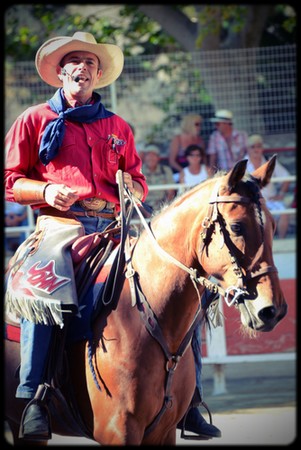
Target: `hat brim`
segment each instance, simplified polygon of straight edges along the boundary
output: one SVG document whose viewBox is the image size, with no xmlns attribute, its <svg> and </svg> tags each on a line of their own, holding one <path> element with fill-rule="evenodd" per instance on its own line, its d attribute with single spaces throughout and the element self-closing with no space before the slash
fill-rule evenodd
<svg viewBox="0 0 301 450">
<path fill-rule="evenodd" d="M 210 121 L 214 123 L 221 123 L 219 122 L 228 123 L 232 123 L 233 121 L 232 119 L 220 118 L 211 118 Z"/>
<path fill-rule="evenodd" d="M 118 78 L 122 71 L 124 63 L 124 58 L 122 50 L 118 46 L 111 44 L 96 44 L 88 43 L 68 37 L 57 37 L 49 40 L 41 46 L 36 55 L 35 61 L 37 70 L 41 78 L 48 84 L 54 87 L 62 87 L 63 83 L 58 77 L 57 71 L 57 67 L 64 56 L 73 51 L 83 51 L 90 52 L 96 55 L 100 62 L 100 67 L 103 72 L 98 82 L 95 86 L 96 89 L 110 85 L 112 83 Z"/>
</svg>

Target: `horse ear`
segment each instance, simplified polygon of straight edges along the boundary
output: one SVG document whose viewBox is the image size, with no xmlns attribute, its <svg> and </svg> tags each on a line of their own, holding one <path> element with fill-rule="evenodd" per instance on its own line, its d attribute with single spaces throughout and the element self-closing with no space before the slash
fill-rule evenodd
<svg viewBox="0 0 301 450">
<path fill-rule="evenodd" d="M 238 161 L 228 174 L 226 175 L 226 179 L 228 186 L 229 190 L 232 191 L 235 187 L 238 182 L 242 179 L 246 171 L 247 159 Z"/>
<path fill-rule="evenodd" d="M 275 168 L 277 155 L 275 153 L 269 160 L 253 172 L 252 175 L 254 177 L 258 180 L 261 188 L 266 186 L 270 181 Z"/>
</svg>

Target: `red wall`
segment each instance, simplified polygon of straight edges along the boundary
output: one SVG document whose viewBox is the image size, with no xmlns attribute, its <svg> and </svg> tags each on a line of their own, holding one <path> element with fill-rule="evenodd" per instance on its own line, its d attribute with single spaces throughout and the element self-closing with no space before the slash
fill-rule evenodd
<svg viewBox="0 0 301 450">
<path fill-rule="evenodd" d="M 277 353 L 280 352 L 296 352 L 296 279 L 282 279 L 280 282 L 288 307 L 287 315 L 279 322 L 273 331 L 262 333 L 257 333 L 257 337 L 253 338 L 243 335 L 240 329 L 240 313 L 233 307 L 228 307 L 225 303 L 223 306 L 223 311 L 225 319 L 226 345 L 227 351 L 227 355 L 252 354 Z M 202 350 L 203 356 L 207 356 L 205 340 L 204 345 Z"/>
</svg>

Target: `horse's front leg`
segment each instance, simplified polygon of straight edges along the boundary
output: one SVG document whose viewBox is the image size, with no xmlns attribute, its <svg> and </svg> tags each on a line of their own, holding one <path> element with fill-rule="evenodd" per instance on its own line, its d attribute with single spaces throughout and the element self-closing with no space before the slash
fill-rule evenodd
<svg viewBox="0 0 301 450">
<path fill-rule="evenodd" d="M 94 428 L 93 435 L 95 440 L 102 445 L 134 446 L 132 445 L 140 446 L 142 442 L 144 432 L 139 422 L 134 418 L 132 414 L 120 410 L 113 413 L 111 412 L 110 417 L 107 417 L 105 421 L 95 421 L 95 413 L 94 416 Z"/>
<path fill-rule="evenodd" d="M 159 445 L 164 445 L 175 446 L 176 444 L 176 427 L 175 427 L 171 429 L 163 436 Z"/>
<path fill-rule="evenodd" d="M 146 446 L 156 445 L 157 446 L 175 446 L 176 444 L 176 426 L 172 427 L 167 430 L 164 428 L 158 426 L 158 427 L 154 429 L 151 433 L 144 438 L 141 444 L 141 445 Z"/>
</svg>

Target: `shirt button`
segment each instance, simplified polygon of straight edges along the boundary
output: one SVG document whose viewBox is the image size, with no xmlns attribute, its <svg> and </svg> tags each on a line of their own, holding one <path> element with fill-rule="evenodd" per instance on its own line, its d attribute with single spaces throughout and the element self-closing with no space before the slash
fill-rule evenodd
<svg viewBox="0 0 301 450">
<path fill-rule="evenodd" d="M 91 138 L 93 137 L 88 137 L 89 140 L 93 139 Z"/>
</svg>

